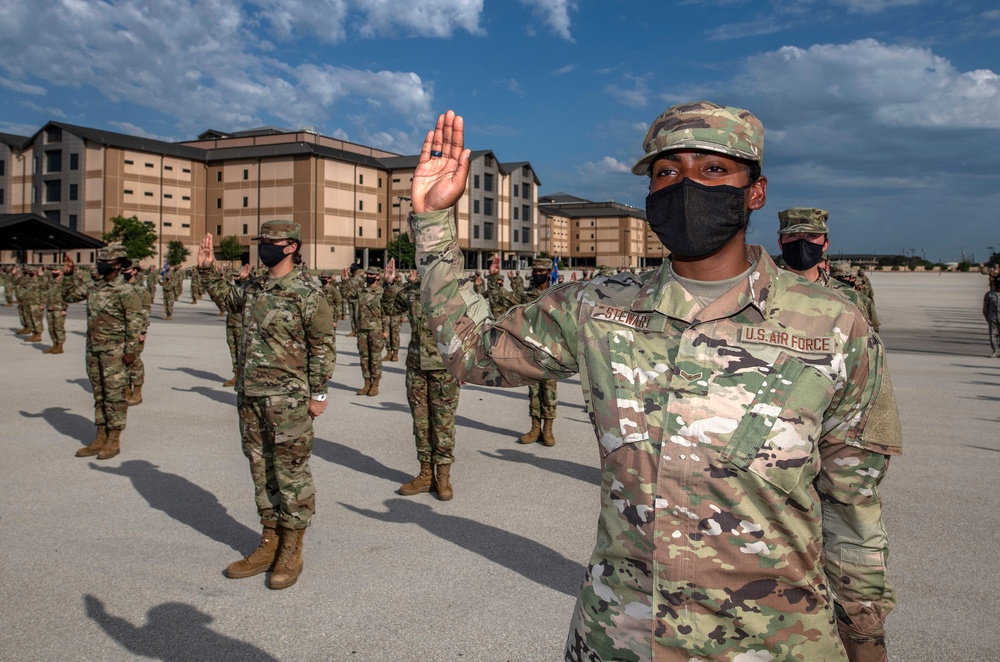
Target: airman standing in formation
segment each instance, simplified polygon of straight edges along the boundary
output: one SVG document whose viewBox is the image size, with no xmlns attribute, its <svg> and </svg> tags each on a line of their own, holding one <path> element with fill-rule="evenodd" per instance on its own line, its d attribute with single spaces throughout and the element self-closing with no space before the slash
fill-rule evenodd
<svg viewBox="0 0 1000 662">
<path fill-rule="evenodd" d="M 984 297 L 983 308 L 983 313 L 984 317 L 987 321 L 992 351 L 991 357 L 1000 357 L 1000 273 L 995 273 L 992 277 L 989 290 Z"/>
<path fill-rule="evenodd" d="M 64 275 L 61 267 L 56 266 L 52 270 L 45 296 L 45 306 L 49 332 L 52 342 L 52 346 L 42 351 L 46 354 L 60 354 L 64 352 L 63 346 L 66 338 L 65 326 L 67 311 L 67 305 L 63 297 L 63 290 L 62 283 Z"/>
<path fill-rule="evenodd" d="M 121 271 L 132 264 L 122 244 L 111 244 L 98 251 L 96 267 L 99 278 L 89 284 L 72 277 L 75 267 L 69 255 L 64 256 L 63 298 L 68 303 L 87 300 L 86 364 L 95 403 L 95 423 L 97 430 L 94 441 L 77 451 L 77 457 L 97 456 L 101 460 L 117 456 L 120 451 L 120 436 L 126 425 L 127 414 L 126 389 L 128 382 L 128 368 L 135 360 L 140 350 L 143 312 L 142 303 L 134 289 L 120 278 Z"/>
<path fill-rule="evenodd" d="M 413 430 L 420 471 L 418 475 L 398 489 L 399 495 L 408 496 L 435 491 L 439 500 L 446 501 L 454 498 L 450 478 L 451 465 L 454 461 L 455 421 L 459 398 L 459 382 L 447 371 L 435 344 L 434 336 L 427 323 L 427 318 L 421 299 L 418 277 L 414 271 L 408 282 L 397 281 L 394 259 L 390 259 L 385 272 L 386 287 L 383 296 L 383 310 L 388 315 L 408 314 L 411 332 L 407 353 L 405 385 L 413 423 Z"/>
<path fill-rule="evenodd" d="M 173 267 L 167 267 L 162 276 L 162 285 L 163 289 L 162 300 L 163 320 L 171 320 L 174 304 L 176 297 L 176 286 L 179 275 Z"/>
<path fill-rule="evenodd" d="M 124 282 L 135 290 L 136 295 L 140 300 L 142 308 L 141 327 L 135 360 L 128 367 L 128 385 L 126 389 L 126 403 L 130 406 L 135 406 L 143 403 L 142 392 L 145 375 L 144 364 L 141 357 L 144 348 L 150 322 L 152 302 L 152 296 L 146 286 L 139 281 L 138 276 L 140 270 L 138 266 L 132 265 L 122 271 Z"/>
<path fill-rule="evenodd" d="M 362 373 L 365 382 L 363 387 L 356 392 L 357 395 L 376 396 L 379 392 L 379 385 L 382 375 L 382 353 L 388 333 L 384 326 L 382 302 L 381 271 L 379 267 L 369 266 L 364 273 L 364 286 L 357 291 L 357 343 Z"/>
<path fill-rule="evenodd" d="M 702 101 L 674 106 L 653 120 L 632 173 L 648 178 L 646 221 L 671 255 L 660 268 L 637 276 L 630 273 L 565 284 L 493 321 L 470 283 L 459 278 L 463 263 L 453 209 L 468 185 L 471 151 L 464 148 L 464 120 L 448 110 L 427 135 L 412 179 L 410 229 L 415 241 L 425 309 L 446 365 L 455 378 L 483 385 L 511 387 L 579 374 L 601 458 L 601 503 L 597 541 L 573 614 L 565 649 L 566 661 L 727 659 L 886 660 L 884 620 L 896 602 L 885 573 L 888 547 L 878 489 L 891 457 L 902 450 L 900 427 L 882 344 L 858 308 L 839 295 L 778 268 L 761 247 L 745 244 L 750 213 L 765 206 L 768 179 L 762 175 L 763 126 L 749 111 Z"/>
<path fill-rule="evenodd" d="M 332 274 L 328 273 L 321 273 L 320 279 L 322 290 L 330 306 L 334 320 L 334 330 L 336 330 L 336 323 L 338 319 L 342 319 L 343 303 L 340 286 L 334 279 Z"/>
<path fill-rule="evenodd" d="M 239 363 L 239 347 L 243 333 L 243 309 L 235 310 L 227 307 L 223 301 L 217 300 L 210 289 L 206 287 L 206 291 L 210 297 L 226 314 L 226 337 L 231 359 L 233 374 L 231 378 L 222 383 L 224 387 L 232 387 L 236 386 Z M 236 288 L 240 288 L 246 285 L 250 278 L 252 267 L 248 264 L 244 264 L 239 272 L 231 273 L 231 284 Z"/>
<path fill-rule="evenodd" d="M 190 303 L 192 304 L 197 304 L 203 294 L 202 280 L 196 268 L 190 271 L 190 292 L 192 299 Z"/>
<path fill-rule="evenodd" d="M 5 307 L 12 307 L 16 303 L 15 284 L 14 286 L 15 279 L 13 273 L 13 267 L 6 267 L 0 271 L 0 284 L 4 289 Z"/>
<path fill-rule="evenodd" d="M 336 360 L 332 312 L 316 281 L 295 266 L 301 263 L 301 225 L 287 220 L 272 220 L 261 224 L 258 253 L 268 272 L 241 286 L 230 284 L 214 267 L 213 235 L 205 235 L 198 254 L 198 265 L 211 297 L 231 312 L 243 312 L 244 330 L 240 343 L 236 391 L 243 451 L 248 460 L 255 489 L 255 501 L 263 530 L 259 547 L 247 557 L 229 564 L 224 573 L 231 578 L 246 578 L 271 570 L 269 589 L 285 589 L 296 582 L 303 568 L 302 542 L 315 510 L 315 490 L 309 464 L 314 438 L 312 420 L 325 411 L 328 385 Z"/>
<path fill-rule="evenodd" d="M 26 324 L 24 329 L 21 333 L 31 334 L 23 341 L 33 343 L 42 341 L 42 334 L 44 327 L 45 301 L 45 291 L 47 287 L 40 272 L 40 268 L 33 265 L 26 265 L 23 269 L 21 288 L 18 294 L 18 300 L 23 309 Z"/>
<path fill-rule="evenodd" d="M 873 300 L 863 294 L 859 289 L 856 274 L 848 261 L 833 261 L 830 266 L 830 275 L 833 282 L 843 285 L 844 290 L 839 290 L 849 297 L 863 312 L 875 331 L 878 332 L 880 324 Z M 856 296 L 851 297 L 850 293 Z"/>
</svg>

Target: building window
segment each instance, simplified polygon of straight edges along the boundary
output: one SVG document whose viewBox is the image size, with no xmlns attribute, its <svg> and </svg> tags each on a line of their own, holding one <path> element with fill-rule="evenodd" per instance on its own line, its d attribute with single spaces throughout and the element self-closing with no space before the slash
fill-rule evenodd
<svg viewBox="0 0 1000 662">
<path fill-rule="evenodd" d="M 358 230 L 358 235 L 359 237 L 363 236 L 363 227 L 359 227 Z"/>
<path fill-rule="evenodd" d="M 189 228 L 190 226 L 190 224 L 188 223 L 182 223 L 182 228 Z"/>
<path fill-rule="evenodd" d="M 378 179 L 378 187 L 381 188 L 382 188 L 383 182 L 382 178 L 380 176 Z"/>
<path fill-rule="evenodd" d="M 5 174 L 5 160 L 0 159 L 0 176 L 4 176 Z"/>
<path fill-rule="evenodd" d="M 513 211 L 513 220 L 519 220 L 519 211 L 517 207 L 514 207 L 512 211 Z"/>
<path fill-rule="evenodd" d="M 149 191 L 147 191 L 143 193 L 145 197 L 153 197 L 153 192 Z"/>
<path fill-rule="evenodd" d="M 61 171 L 61 158 L 62 154 L 61 150 L 50 150 L 45 152 L 46 164 L 46 172 L 57 172 Z"/>
<path fill-rule="evenodd" d="M 364 181 L 363 176 L 363 174 L 359 174 L 358 179 L 359 177 L 359 185 L 363 185 Z"/>
<path fill-rule="evenodd" d="M 249 207 L 248 206 L 248 198 L 249 197 L 245 196 L 242 199 L 242 206 L 245 208 Z"/>
<path fill-rule="evenodd" d="M 124 189 L 124 194 L 127 195 L 131 195 L 133 194 L 133 190 L 129 189 Z"/>
<path fill-rule="evenodd" d="M 45 216 L 47 220 L 57 223 L 59 223 L 61 218 L 60 210 L 45 210 Z"/>
<path fill-rule="evenodd" d="M 522 197 L 526 199 L 531 199 L 531 184 L 525 182 L 522 186 Z"/>
<path fill-rule="evenodd" d="M 61 128 L 57 127 L 49 127 L 46 131 L 46 143 L 57 143 L 62 141 L 62 137 Z"/>
<path fill-rule="evenodd" d="M 248 226 L 247 224 L 243 224 L 242 227 L 242 234 L 244 235 L 248 234 Z"/>
<path fill-rule="evenodd" d="M 167 165 L 163 167 L 165 171 L 172 171 L 174 167 Z"/>
<path fill-rule="evenodd" d="M 147 162 L 144 164 L 146 168 L 153 168 L 155 164 Z"/>
<path fill-rule="evenodd" d="M 473 176 L 473 188 L 475 189 L 479 189 L 480 187 L 480 176 L 477 174 Z"/>
<path fill-rule="evenodd" d="M 216 228 L 216 235 L 221 235 L 222 233 L 222 227 L 221 225 L 217 225 Z"/>
<path fill-rule="evenodd" d="M 217 198 L 216 203 L 216 207 L 217 209 L 221 209 L 222 207 L 222 200 L 221 198 Z"/>
<path fill-rule="evenodd" d="M 485 173 L 483 182 L 484 184 L 484 190 L 489 191 L 493 191 L 493 175 L 490 173 Z"/>
<path fill-rule="evenodd" d="M 164 194 L 164 198 L 167 199 L 172 199 L 173 197 L 173 195 L 171 194 Z"/>
<path fill-rule="evenodd" d="M 4 203 L 5 198 L 4 197 L 4 189 L 0 189 L 0 205 L 3 205 Z"/>
<path fill-rule="evenodd" d="M 133 165 L 133 160 L 126 159 L 124 162 L 125 165 Z"/>
<path fill-rule="evenodd" d="M 382 237 L 382 230 L 383 229 L 379 228 L 377 233 L 377 237 L 380 238 Z"/>
<path fill-rule="evenodd" d="M 519 231 L 514 229 L 513 234 L 513 243 L 520 243 L 519 236 Z"/>
<path fill-rule="evenodd" d="M 531 210 L 529 206 L 523 204 L 522 209 L 522 219 L 520 220 L 527 221 L 531 221 Z"/>
<path fill-rule="evenodd" d="M 73 230 L 77 230 L 78 224 L 78 216 L 75 214 L 70 214 L 68 218 L 68 225 L 69 229 Z"/>
<path fill-rule="evenodd" d="M 493 236 L 493 223 L 487 221 L 484 225 L 484 240 L 492 240 Z"/>
<path fill-rule="evenodd" d="M 68 191 L 70 201 L 74 201 L 78 199 L 78 184 L 70 184 L 69 187 L 69 193 Z"/>
<path fill-rule="evenodd" d="M 53 180 L 44 182 L 45 188 L 45 202 L 61 202 L 61 180 Z"/>
<path fill-rule="evenodd" d="M 513 197 L 518 197 L 519 195 L 519 185 L 514 183 L 513 188 Z"/>
<path fill-rule="evenodd" d="M 32 203 L 36 203 L 37 202 L 38 194 L 38 188 L 39 187 L 36 186 L 32 187 Z"/>
<path fill-rule="evenodd" d="M 248 169 L 244 169 L 243 172 L 243 180 L 248 180 L 249 178 L 249 171 Z"/>
<path fill-rule="evenodd" d="M 220 170 L 218 171 L 217 172 L 217 182 L 222 182 L 222 171 Z"/>
<path fill-rule="evenodd" d="M 488 197 L 484 198 L 483 211 L 484 215 L 490 216 L 494 216 L 494 208 L 493 206 L 494 200 Z"/>
<path fill-rule="evenodd" d="M 363 200 L 359 200 L 358 203 L 358 207 L 359 211 L 363 211 L 364 207 L 363 206 Z"/>
<path fill-rule="evenodd" d="M 188 175 L 191 171 L 190 168 L 182 168 L 182 173 L 188 173 Z"/>
<path fill-rule="evenodd" d="M 377 207 L 377 211 L 380 215 L 382 212 L 382 203 L 378 203 Z"/>
<path fill-rule="evenodd" d="M 531 239 L 531 235 L 529 227 L 525 227 L 522 233 L 522 237 L 523 243 L 530 243 Z"/>
<path fill-rule="evenodd" d="M 392 182 L 395 183 L 400 183 L 400 178 L 393 178 Z"/>
<path fill-rule="evenodd" d="M 479 239 L 480 237 L 480 226 L 478 225 L 474 225 L 473 228 L 473 238 L 475 239 Z"/>
<path fill-rule="evenodd" d="M 474 200 L 473 203 L 473 212 L 477 214 L 480 213 L 480 201 L 478 200 Z"/>
<path fill-rule="evenodd" d="M 190 201 L 190 196 L 186 195 L 184 195 L 183 197 L 182 195 L 182 200 L 186 201 Z"/>
<path fill-rule="evenodd" d="M 79 170 L 79 153 L 71 153 L 69 156 L 69 170 Z"/>
<path fill-rule="evenodd" d="M 172 227 L 172 222 L 163 222 L 163 226 L 166 227 Z"/>
</svg>

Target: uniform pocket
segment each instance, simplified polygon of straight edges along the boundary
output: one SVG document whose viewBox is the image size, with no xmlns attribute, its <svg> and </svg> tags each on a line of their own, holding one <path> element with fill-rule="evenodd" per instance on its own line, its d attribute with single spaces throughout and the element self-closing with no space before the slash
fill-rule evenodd
<svg viewBox="0 0 1000 662">
<path fill-rule="evenodd" d="M 615 407 L 608 409 L 617 419 L 597 423 L 602 432 L 600 443 L 603 456 L 625 444 L 648 440 L 649 435 L 645 411 L 641 394 L 648 377 L 634 351 L 634 333 L 630 330 L 617 330 L 608 333 L 608 344 L 613 392 L 615 399 Z"/>
</svg>

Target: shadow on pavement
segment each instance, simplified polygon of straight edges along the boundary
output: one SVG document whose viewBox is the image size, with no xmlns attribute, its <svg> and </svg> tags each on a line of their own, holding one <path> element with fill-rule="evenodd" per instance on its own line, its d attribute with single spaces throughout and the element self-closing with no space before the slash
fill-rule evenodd
<svg viewBox="0 0 1000 662">
<path fill-rule="evenodd" d="M 69 409 L 64 407 L 50 407 L 38 413 L 30 413 L 23 410 L 19 412 L 22 417 L 29 418 L 42 418 L 61 435 L 74 439 L 85 445 L 91 441 L 95 433 L 95 424 L 93 420 L 86 417 L 71 413 Z"/>
<path fill-rule="evenodd" d="M 95 471 L 122 476 L 130 479 L 136 492 L 146 500 L 151 507 L 190 527 L 208 538 L 227 545 L 242 555 L 250 553 L 259 543 L 260 535 L 234 519 L 219 502 L 215 495 L 185 478 L 161 470 L 155 465 L 145 460 L 127 460 L 117 467 L 98 466 L 92 462 L 88 465 Z"/>
<path fill-rule="evenodd" d="M 146 624 L 138 627 L 127 620 L 110 614 L 101 600 L 90 594 L 84 594 L 83 599 L 87 616 L 122 647 L 134 655 L 172 662 L 190 661 L 235 660 L 254 662 L 278 662 L 276 658 L 253 645 L 221 634 L 207 627 L 214 619 L 191 605 L 177 602 L 168 602 L 153 607 L 146 613 Z"/>
<path fill-rule="evenodd" d="M 348 510 L 381 522 L 401 524 L 416 524 L 435 536 L 475 553 L 492 562 L 507 568 L 534 582 L 570 596 L 576 596 L 584 576 L 584 567 L 548 547 L 523 536 L 468 518 L 438 513 L 428 505 L 404 499 L 390 499 L 384 502 L 388 511 L 382 513 L 341 503 Z"/>
<path fill-rule="evenodd" d="M 92 394 L 93 392 L 91 383 L 89 378 L 77 378 L 75 379 L 67 379 L 66 383 L 78 385 L 88 393 Z"/>
<path fill-rule="evenodd" d="M 212 372 L 188 367 L 179 367 L 173 368 L 163 367 L 159 367 L 160 370 L 182 372 L 202 380 L 211 381 L 221 384 L 226 381 L 229 377 L 224 377 Z"/>
<path fill-rule="evenodd" d="M 368 475 L 386 480 L 398 484 L 407 483 L 414 477 L 410 474 L 387 466 L 377 460 L 352 448 L 338 443 L 325 440 L 317 437 L 313 443 L 312 455 L 337 465 Z"/>
<path fill-rule="evenodd" d="M 524 414 L 530 426 L 530 420 L 528 412 L 529 404 L 529 397 L 526 391 L 515 390 L 526 387 L 503 388 L 499 387 L 491 387 L 469 384 L 464 384 L 460 387 L 462 391 L 486 391 L 492 394 L 497 394 L 506 397 L 520 400 L 524 402 Z M 557 407 L 566 407 L 572 409 L 579 409 L 582 407 L 578 404 L 557 400 Z M 560 380 L 558 384 L 562 385 L 567 380 Z"/>
<path fill-rule="evenodd" d="M 512 436 L 519 436 L 524 433 L 490 425 L 464 416 L 456 416 L 456 426 L 475 429 L 496 434 L 507 437 Z M 388 402 L 372 403 L 380 406 L 370 406 L 362 402 L 353 402 L 355 405 L 371 409 L 381 409 L 401 412 L 410 415 L 410 410 L 409 405 L 397 402 Z"/>
<path fill-rule="evenodd" d="M 215 401 L 235 408 L 237 403 L 237 394 L 229 388 L 224 391 L 220 391 L 214 388 L 198 386 L 187 389 L 172 387 L 173 391 L 188 393 L 195 393 L 209 398 Z"/>
<path fill-rule="evenodd" d="M 965 446 L 976 449 L 989 451 L 996 452 L 1000 452 L 1000 449 L 996 448 L 984 447 L 976 445 L 965 444 Z"/>
<path fill-rule="evenodd" d="M 556 474 L 583 481 L 587 483 L 600 486 L 601 482 L 601 471 L 597 468 L 565 460 L 544 457 L 513 449 L 498 449 L 495 454 L 480 449 L 479 453 L 486 457 L 516 463 L 528 464 Z"/>
</svg>

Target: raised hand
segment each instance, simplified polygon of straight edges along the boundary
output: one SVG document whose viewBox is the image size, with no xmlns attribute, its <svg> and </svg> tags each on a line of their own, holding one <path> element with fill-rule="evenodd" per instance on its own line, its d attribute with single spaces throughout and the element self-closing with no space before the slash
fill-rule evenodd
<svg viewBox="0 0 1000 662">
<path fill-rule="evenodd" d="M 464 147 L 464 119 L 450 110 L 438 117 L 435 128 L 426 135 L 412 181 L 411 202 L 414 213 L 445 210 L 453 206 L 460 198 L 466 188 L 471 152 Z"/>
<path fill-rule="evenodd" d="M 72 274 L 75 268 L 74 262 L 68 253 L 64 255 L 63 266 L 63 274 Z"/>
<path fill-rule="evenodd" d="M 576 281 L 578 280 L 577 273 L 574 271 L 571 276 L 571 281 Z"/>
<path fill-rule="evenodd" d="M 390 258 L 387 263 L 384 271 L 383 278 L 386 283 L 390 285 L 395 281 L 396 275 L 395 258 Z"/>
<path fill-rule="evenodd" d="M 491 260 L 489 270 L 490 275 L 497 276 L 500 272 L 500 259 L 499 255 L 494 255 Z"/>
<path fill-rule="evenodd" d="M 248 279 L 250 275 L 252 270 L 251 265 L 248 263 L 243 265 L 239 274 L 238 277 L 242 282 Z"/>
<path fill-rule="evenodd" d="M 214 257 L 213 238 L 211 233 L 207 233 L 201 242 L 198 255 L 198 266 L 201 268 L 207 269 L 212 267 L 214 263 Z"/>
</svg>

